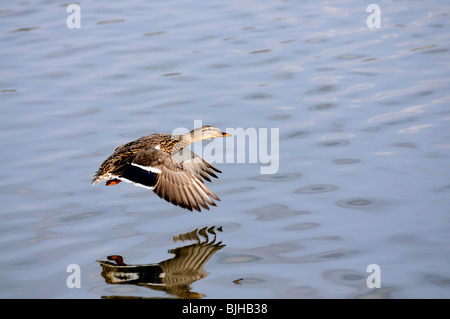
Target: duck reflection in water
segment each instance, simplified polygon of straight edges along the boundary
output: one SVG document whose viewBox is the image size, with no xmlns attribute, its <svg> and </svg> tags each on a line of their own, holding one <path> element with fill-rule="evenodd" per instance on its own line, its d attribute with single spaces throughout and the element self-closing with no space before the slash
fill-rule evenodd
<svg viewBox="0 0 450 319">
<path fill-rule="evenodd" d="M 129 265 L 124 263 L 122 255 L 112 255 L 107 257 L 108 261 L 98 261 L 102 268 L 102 275 L 107 283 L 112 284 L 132 284 L 147 287 L 155 290 L 164 291 L 179 298 L 195 299 L 204 297 L 204 295 L 190 291 L 190 285 L 194 282 L 206 277 L 208 273 L 203 268 L 206 262 L 219 250 L 226 246 L 220 241 L 216 243 L 216 231 L 222 231 L 221 227 L 212 226 L 208 228 L 206 227 L 172 237 L 174 242 L 180 242 L 193 241 L 194 243 L 169 250 L 169 252 L 175 255 L 174 257 L 155 264 Z"/>
</svg>

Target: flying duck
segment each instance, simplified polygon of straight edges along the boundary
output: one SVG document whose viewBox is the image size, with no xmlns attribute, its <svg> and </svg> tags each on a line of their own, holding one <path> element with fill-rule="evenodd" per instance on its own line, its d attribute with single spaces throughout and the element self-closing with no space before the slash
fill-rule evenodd
<svg viewBox="0 0 450 319">
<path fill-rule="evenodd" d="M 101 164 L 92 181 L 93 186 L 105 181 L 107 186 L 116 185 L 122 181 L 128 182 L 152 190 L 160 197 L 173 204 L 189 210 L 201 211 L 200 206 L 209 210 L 208 204 L 212 206 L 216 206 L 212 199 L 220 201 L 218 197 L 204 185 L 203 179 L 211 182 L 210 176 L 218 178 L 214 171 L 221 174 L 221 171 L 185 147 L 195 142 L 207 139 L 230 136 L 230 134 L 221 131 L 215 127 L 206 125 L 196 129 L 184 135 L 173 135 L 158 133 L 145 136 L 115 148 L 114 152 Z"/>
</svg>

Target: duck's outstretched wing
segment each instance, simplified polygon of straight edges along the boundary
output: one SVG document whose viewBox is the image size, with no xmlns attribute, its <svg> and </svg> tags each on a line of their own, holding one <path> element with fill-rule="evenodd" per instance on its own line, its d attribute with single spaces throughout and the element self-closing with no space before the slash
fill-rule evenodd
<svg viewBox="0 0 450 319">
<path fill-rule="evenodd" d="M 216 206 L 212 199 L 220 201 L 220 199 L 206 187 L 200 178 L 193 174 L 180 163 L 170 155 L 161 150 L 154 147 L 150 147 L 141 150 L 125 165 L 114 171 L 110 174 L 115 178 L 133 183 L 136 185 L 151 189 L 160 197 L 176 205 L 190 210 L 194 209 L 200 211 L 200 206 L 209 210 L 208 204 L 212 206 Z"/>
<path fill-rule="evenodd" d="M 183 149 L 171 156 L 180 163 L 181 163 L 183 167 L 193 175 L 197 177 L 200 180 L 204 179 L 211 182 L 211 180 L 208 174 L 214 178 L 218 178 L 214 171 L 218 173 L 222 173 L 221 171 L 212 165 L 207 162 L 201 157 L 196 154 L 189 149 Z"/>
</svg>

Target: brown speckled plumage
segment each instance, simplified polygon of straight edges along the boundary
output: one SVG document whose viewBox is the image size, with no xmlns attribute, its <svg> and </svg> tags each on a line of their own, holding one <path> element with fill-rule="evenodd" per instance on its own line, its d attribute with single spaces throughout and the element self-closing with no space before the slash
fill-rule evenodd
<svg viewBox="0 0 450 319">
<path fill-rule="evenodd" d="M 211 126 L 203 126 L 202 128 L 194 130 L 187 134 L 175 136 L 161 133 L 149 135 L 115 148 L 114 152 L 101 164 L 92 181 L 93 186 L 105 180 L 107 185 L 114 185 L 122 181 L 130 182 L 153 190 L 157 195 L 174 204 L 190 210 L 194 209 L 200 211 L 200 206 L 209 210 L 208 205 L 217 206 L 211 199 L 221 200 L 204 185 L 203 180 L 211 181 L 210 176 L 217 178 L 214 172 L 222 172 L 191 151 L 184 148 L 194 142 L 209 138 L 230 136 Z"/>
</svg>

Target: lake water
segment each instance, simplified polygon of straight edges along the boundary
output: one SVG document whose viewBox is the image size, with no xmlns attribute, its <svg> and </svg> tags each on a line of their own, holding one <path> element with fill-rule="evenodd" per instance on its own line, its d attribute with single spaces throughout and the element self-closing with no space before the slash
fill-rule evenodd
<svg viewBox="0 0 450 319">
<path fill-rule="evenodd" d="M 365 10 L 372 1 L 194 1 L 170 0 L 166 1 L 79 2 L 81 28 L 68 28 L 66 20 L 73 13 L 65 11 L 68 5 L 57 1 L 10 1 L 0 4 L 0 147 L 0 199 L 0 298 L 43 298 L 180 297 L 161 286 L 109 283 L 102 275 L 101 263 L 111 255 L 121 255 L 129 265 L 158 264 L 175 257 L 171 252 L 196 243 L 220 242 L 221 248 L 208 252 L 201 272 L 184 289 L 200 298 L 450 298 L 450 5 L 443 1 L 379 1 L 381 28 L 369 28 L 366 21 L 371 13 Z M 198 121 L 224 129 L 256 129 L 258 139 L 264 141 L 264 130 L 278 129 L 279 138 L 269 149 L 280 167 L 272 174 L 261 174 L 261 168 L 267 166 L 258 154 L 257 163 L 248 163 L 256 144 L 239 146 L 234 137 L 225 138 L 215 157 L 228 159 L 212 163 L 224 173 L 208 187 L 222 199 L 211 211 L 190 212 L 163 201 L 150 191 L 125 183 L 112 187 L 89 184 L 99 165 L 117 146 L 153 132 L 171 133 L 175 128 L 193 129 Z M 238 163 L 237 156 L 248 151 L 246 163 Z M 74 264 L 80 267 L 72 273 L 67 267 Z M 80 288 L 68 288 L 69 284 L 79 282 Z M 368 287 L 367 280 L 380 286 Z M 203 236 L 205 229 L 215 230 Z"/>
</svg>

